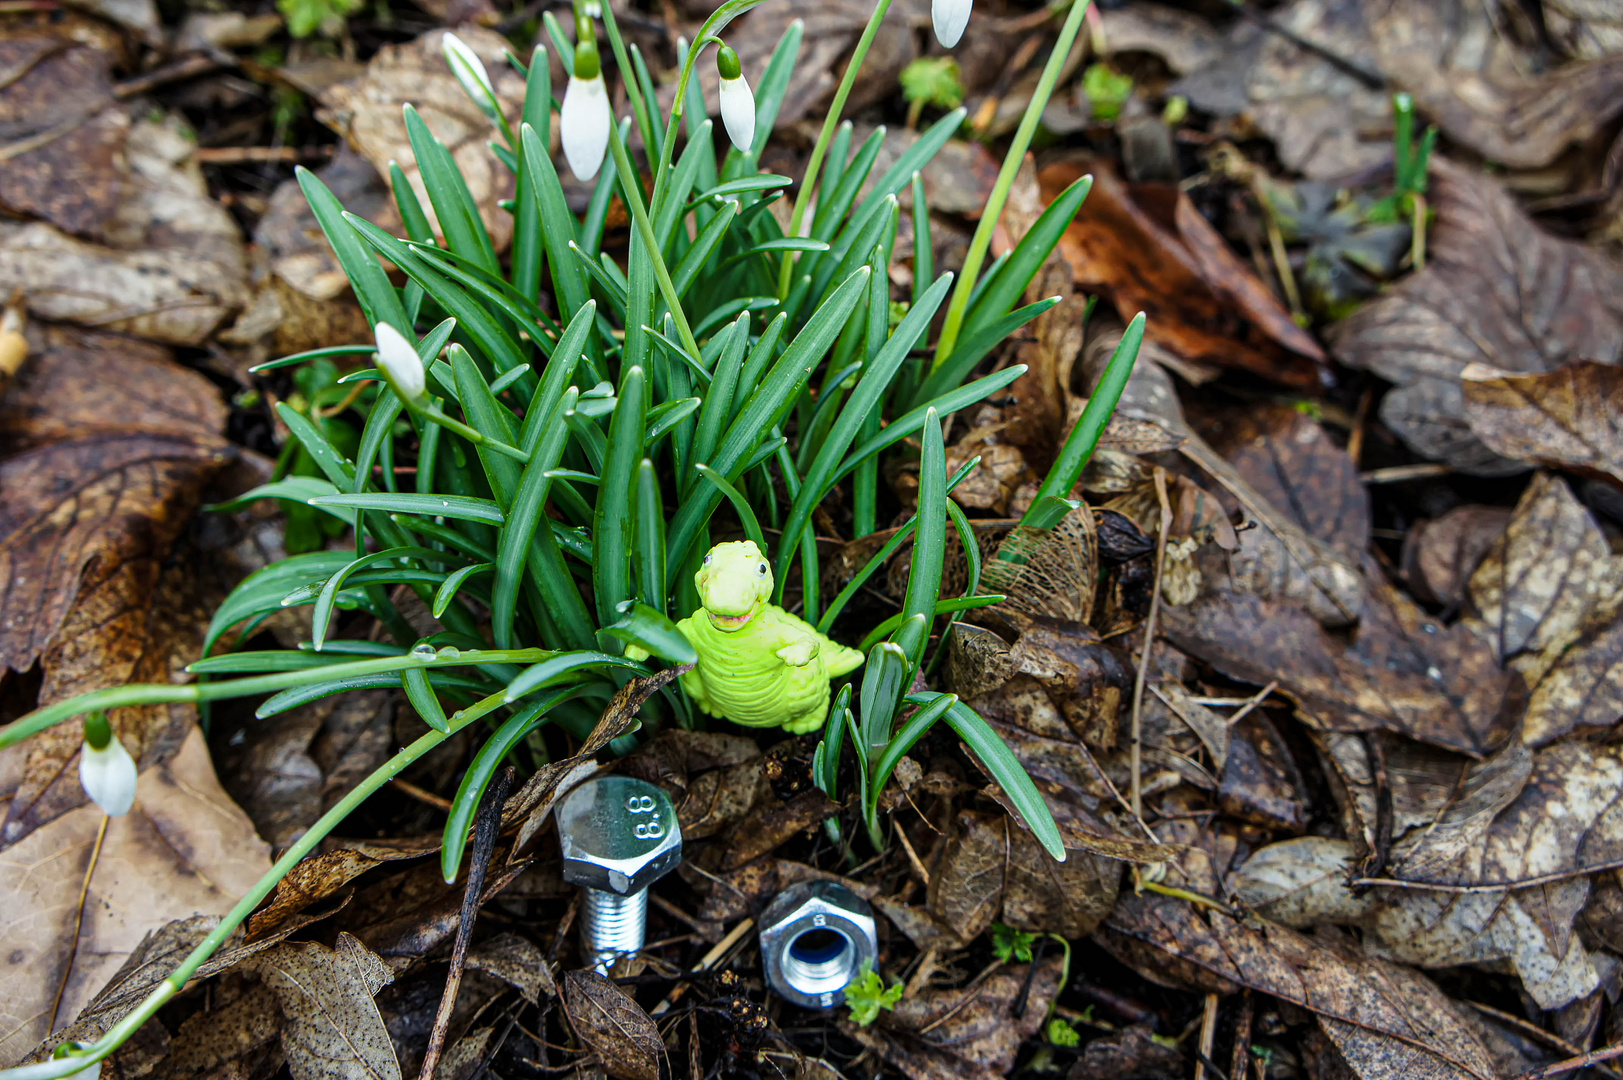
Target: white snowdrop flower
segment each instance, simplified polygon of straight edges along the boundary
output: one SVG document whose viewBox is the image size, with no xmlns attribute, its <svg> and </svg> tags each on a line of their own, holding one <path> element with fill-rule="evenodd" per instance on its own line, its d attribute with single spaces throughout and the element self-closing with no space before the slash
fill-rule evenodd
<svg viewBox="0 0 1623 1080">
<path fill-rule="evenodd" d="M 485 66 L 475 52 L 454 33 L 448 31 L 443 36 L 442 47 L 445 58 L 453 73 L 471 98 L 478 102 L 487 97 L 494 98 L 494 88 Z"/>
<path fill-rule="evenodd" d="M 600 0 L 585 0 L 583 7 L 585 13 L 589 18 L 596 19 L 602 19 L 602 5 Z"/>
<path fill-rule="evenodd" d="M 608 146 L 612 118 L 608 91 L 601 72 L 600 62 L 595 42 L 576 45 L 575 71 L 568 83 L 560 114 L 560 138 L 566 159 L 577 180 L 588 181 L 598 173 Z"/>
<path fill-rule="evenodd" d="M 960 41 L 969 20 L 973 5 L 973 0 L 932 0 L 931 14 L 934 32 L 940 44 L 945 48 L 953 48 Z"/>
<path fill-rule="evenodd" d="M 129 812 L 134 803 L 137 781 L 137 765 L 113 732 L 103 713 L 97 712 L 88 715 L 84 722 L 84 737 L 79 768 L 81 783 L 87 795 L 109 816 L 122 816 Z"/>
<path fill-rule="evenodd" d="M 723 45 L 718 52 L 717 67 L 720 78 L 719 102 L 721 115 L 730 140 L 739 151 L 748 153 L 752 147 L 756 116 L 756 107 L 752 91 L 743 75 L 738 55 L 731 47 Z"/>
<path fill-rule="evenodd" d="M 415 402 L 423 396 L 426 390 L 426 371 L 422 360 L 412 343 L 398 330 L 388 323 L 380 322 L 375 329 L 378 365 L 390 385 L 404 401 Z"/>
</svg>

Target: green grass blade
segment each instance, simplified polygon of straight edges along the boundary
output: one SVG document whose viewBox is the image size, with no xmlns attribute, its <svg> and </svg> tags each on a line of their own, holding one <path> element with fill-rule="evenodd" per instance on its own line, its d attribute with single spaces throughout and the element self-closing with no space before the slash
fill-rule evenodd
<svg viewBox="0 0 1623 1080">
<path fill-rule="evenodd" d="M 632 597 L 631 557 L 634 541 L 633 500 L 636 470 L 642 458 L 647 416 L 647 395 L 645 371 L 635 364 L 624 371 L 618 388 L 616 407 L 611 417 L 592 529 L 594 553 L 593 586 L 600 627 L 614 623 L 619 603 Z"/>
<path fill-rule="evenodd" d="M 447 147 L 434 136 L 413 105 L 407 104 L 403 109 L 408 138 L 417 161 L 424 186 L 449 248 L 493 273 L 500 272 L 492 243 L 467 184 Z"/>
<path fill-rule="evenodd" d="M 703 464 L 697 464 L 693 467 L 706 480 L 715 486 L 717 490 L 727 498 L 738 515 L 747 538 L 755 543 L 756 547 L 764 553 L 769 550 L 758 520 L 748 498 L 715 469 Z"/>
<path fill-rule="evenodd" d="M 442 733 L 449 733 L 450 725 L 444 710 L 430 683 L 427 670 L 420 668 L 407 668 L 400 673 L 400 681 L 408 701 L 421 719 L 430 727 Z"/>
<path fill-rule="evenodd" d="M 454 570 L 444 581 L 435 594 L 431 610 L 436 619 L 440 618 L 457 594 L 464 582 L 473 576 L 494 570 L 495 566 L 494 562 L 482 562 Z"/>
<path fill-rule="evenodd" d="M 1128 325 L 1093 393 L 1040 488 L 1037 498 L 1067 498 L 1086 467 L 1122 395 L 1137 358 L 1145 329 L 1146 315 L 1141 312 Z"/>
<path fill-rule="evenodd" d="M 344 219 L 342 205 L 327 186 L 309 170 L 299 166 L 295 171 L 299 184 L 340 264 L 352 284 L 357 299 L 371 324 L 387 322 L 408 335 L 413 328 L 394 288 L 377 259 Z"/>
<path fill-rule="evenodd" d="M 628 644 L 634 645 L 670 664 L 697 663 L 697 655 L 692 645 L 673 622 L 662 613 L 647 605 L 628 601 L 620 606 L 625 617 L 615 624 L 605 629 L 606 633 Z"/>
<path fill-rule="evenodd" d="M 909 408 L 921 405 L 957 387 L 983 357 L 1017 330 L 1059 302 L 1059 297 L 1050 297 L 1018 309 L 962 338 L 949 361 L 936 367 L 914 393 Z"/>
<path fill-rule="evenodd" d="M 1010 802 L 1048 854 L 1057 861 L 1064 862 L 1066 855 L 1059 829 L 1042 796 L 1018 759 L 986 721 L 961 701 L 948 707 L 943 717 L 985 767 L 993 779 L 1002 787 Z M 926 692 L 909 696 L 908 701 L 927 706 L 940 695 Z"/>
<path fill-rule="evenodd" d="M 504 516 L 499 506 L 491 500 L 469 496 L 396 493 L 367 493 L 323 496 L 310 500 L 311 505 L 355 508 L 480 522 L 500 526 L 504 521 Z"/>
<path fill-rule="evenodd" d="M 784 32 L 755 88 L 756 104 L 756 123 L 751 152 L 758 161 L 773 131 L 782 103 L 787 93 L 800 49 L 804 31 L 804 21 L 795 18 Z"/>
<path fill-rule="evenodd" d="M 988 281 L 976 302 L 964 319 L 961 335 L 968 336 L 981 327 L 1002 318 L 1019 299 L 1054 249 L 1080 209 L 1092 185 L 1092 176 L 1084 176 L 1071 184 L 1050 204 Z M 951 362 L 948 357 L 940 359 L 940 363 Z"/>
</svg>

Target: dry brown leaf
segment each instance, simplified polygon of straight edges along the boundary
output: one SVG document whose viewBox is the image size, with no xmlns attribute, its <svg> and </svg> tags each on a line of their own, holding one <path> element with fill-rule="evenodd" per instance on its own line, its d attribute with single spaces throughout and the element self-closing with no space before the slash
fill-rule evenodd
<svg viewBox="0 0 1623 1080">
<path fill-rule="evenodd" d="M 1335 550 L 1347 564 L 1356 566 L 1367 548 L 1371 523 L 1369 497 L 1355 465 L 1345 451 L 1332 442 L 1323 427 L 1293 407 L 1275 404 L 1237 410 L 1214 421 L 1207 437 L 1213 448 L 1224 456 L 1257 494 L 1304 531 Z"/>
<path fill-rule="evenodd" d="M 1343 520 L 1341 511 L 1333 510 L 1326 515 L 1305 508 L 1310 503 L 1294 482 L 1282 488 L 1278 472 L 1261 473 L 1259 477 L 1283 503 L 1277 505 L 1253 488 L 1245 474 L 1193 434 L 1181 446 L 1183 454 L 1216 482 L 1212 485 L 1237 501 L 1250 528 L 1231 532 L 1232 540 L 1225 545 L 1223 535 L 1214 533 L 1215 544 L 1203 544 L 1194 555 L 1207 591 L 1231 590 L 1300 606 L 1323 626 L 1334 629 L 1355 623 L 1364 612 L 1366 587 L 1357 557 L 1346 554 L 1346 549 L 1362 550 L 1365 540 L 1353 538 L 1324 539 L 1307 530 L 1328 528 L 1329 522 Z M 1344 494 L 1328 500 L 1339 505 L 1355 505 L 1355 499 Z M 1260 464 L 1242 455 L 1240 461 L 1250 467 Z M 1218 524 L 1226 524 L 1226 517 L 1218 516 Z M 1351 511 L 1351 520 L 1357 523 L 1356 511 Z"/>
<path fill-rule="evenodd" d="M 201 168 L 192 158 L 196 146 L 173 121 L 142 120 L 131 127 L 124 150 L 130 166 L 115 217 L 104 229 L 106 245 L 77 240 L 44 223 L 0 222 L 0 295 L 22 289 L 31 312 L 39 317 L 128 332 L 172 344 L 198 345 L 247 301 L 247 273 L 240 228 L 228 212 L 209 197 Z"/>
<path fill-rule="evenodd" d="M 1401 966 L 1363 956 L 1351 941 L 1323 942 L 1260 919 L 1254 927 L 1167 897 L 1127 895 L 1121 900 L 1098 940 L 1152 981 L 1177 987 L 1192 980 L 1196 989 L 1231 994 L 1241 987 L 1268 994 L 1310 1010 L 1361 1080 L 1491 1080 L 1497 1074 L 1488 1052 L 1455 1012 L 1453 1004 L 1427 979 Z"/>
<path fill-rule="evenodd" d="M 1473 433 L 1496 453 L 1510 459 L 1607 475 L 1623 484 L 1623 367 L 1582 360 L 1542 374 L 1519 376 L 1469 365 L 1462 372 L 1466 420 Z"/>
<path fill-rule="evenodd" d="M 1307 825 L 1307 809 L 1303 797 L 1305 785 L 1286 744 L 1273 724 L 1261 712 L 1252 712 L 1230 729 L 1231 741 L 1217 796 L 1218 807 L 1230 817 L 1256 824 L 1277 832 L 1301 833 Z"/>
<path fill-rule="evenodd" d="M 1467 0 L 1296 0 L 1269 13 L 1273 24 L 1348 61 L 1341 65 L 1249 20 L 1237 20 L 1214 61 L 1171 87 L 1200 109 L 1227 117 L 1242 114 L 1272 138 L 1284 166 L 1315 179 L 1335 180 L 1366 167 L 1390 162 L 1391 90 L 1410 91 L 1421 115 L 1436 122 L 1451 141 L 1511 167 L 1538 168 L 1603 129 L 1623 105 L 1623 70 L 1617 57 L 1594 63 L 1571 64 L 1551 69 L 1494 23 L 1496 7 Z"/>
<path fill-rule="evenodd" d="M 1059 249 L 1072 268 L 1077 286 L 1090 291 L 1106 290 L 1125 319 L 1144 311 L 1148 313 L 1147 338 L 1186 360 L 1242 369 L 1286 385 L 1310 390 L 1320 385 L 1323 352 L 1229 249 L 1176 187 L 1150 184 L 1128 185 L 1115 177 L 1106 161 L 1093 161 L 1050 165 L 1039 174 L 1044 200 L 1051 200 L 1086 171 L 1094 174 L 1093 186 L 1074 222 L 1063 236 Z"/>
<path fill-rule="evenodd" d="M 402 1076 L 395 1049 L 373 997 L 395 977 L 389 966 L 351 935 L 339 933 L 335 950 L 315 942 L 284 943 L 253 961 L 253 967 L 275 995 L 287 1024 L 281 1041 L 294 1080 L 398 1080 Z"/>
<path fill-rule="evenodd" d="M 951 928 L 965 941 L 970 941 L 986 930 L 997 917 L 1002 905 L 1013 841 L 1011 836 L 1019 829 L 1001 815 L 961 811 L 929 883 L 929 911 L 938 921 Z"/>
<path fill-rule="evenodd" d="M 1020 1045 L 1038 1032 L 1046 1018 L 1049 1004 L 1060 990 L 1061 962 L 1052 952 L 1035 965 L 1017 965 L 1001 969 L 965 989 L 927 987 L 899 1002 L 878 1027 L 864 1031 L 845 1019 L 842 1030 L 860 1037 L 912 1080 L 951 1080 L 1005 1076 L 1012 1071 Z"/>
<path fill-rule="evenodd" d="M 1543 373 L 1581 359 L 1617 364 L 1623 353 L 1623 272 L 1598 251 L 1540 231 L 1495 180 L 1440 161 L 1433 161 L 1431 197 L 1438 219 L 1429 232 L 1427 267 L 1366 304 L 1331 331 L 1336 354 L 1348 365 L 1367 369 L 1399 385 L 1382 402 L 1381 417 L 1419 453 L 1469 472 L 1496 475 L 1524 467 L 1495 453 L 1469 429 L 1460 378 L 1470 364 L 1483 364 L 1514 375 Z"/>
<path fill-rule="evenodd" d="M 657 1029 L 647 1013 L 628 995 L 611 981 L 594 971 L 570 971 L 564 975 L 563 998 L 565 1011 L 576 1034 L 597 1056 L 604 1071 L 619 1080 L 658 1080 L 664 1046 Z"/>
<path fill-rule="evenodd" d="M 115 100 L 109 72 L 117 57 L 89 43 L 80 44 L 67 35 L 41 34 L 0 39 L 0 71 L 8 74 L 0 93 L 0 127 L 7 150 L 1 171 L 0 205 L 13 214 L 37 217 L 69 233 L 97 238 L 116 218 L 122 194 L 122 152 L 131 124 L 124 108 Z"/>
<path fill-rule="evenodd" d="M 1623 854 L 1623 760 L 1616 751 L 1568 742 L 1531 756 L 1517 746 L 1468 774 L 1459 797 L 1442 809 L 1435 821 L 1393 844 L 1390 877 L 1454 889 L 1375 888 L 1356 896 L 1345 884 L 1355 849 L 1344 841 L 1312 837 L 1273 845 L 1257 853 L 1238 874 L 1238 895 L 1270 918 L 1301 928 L 1325 921 L 1359 924 L 1370 933 L 1365 944 L 1372 954 L 1432 968 L 1509 959 L 1539 1006 L 1554 1010 L 1595 990 L 1599 975 L 1574 929 L 1591 887 L 1582 867 L 1614 864 Z M 1544 883 L 1517 889 L 1492 887 L 1554 877 Z"/>
<path fill-rule="evenodd" d="M 1618 613 L 1623 604 L 1623 557 L 1613 555 L 1596 521 L 1559 477 L 1542 473 L 1527 487 L 1507 529 L 1471 577 L 1468 587 L 1471 615 L 1461 624 L 1490 644 L 1505 666 L 1515 671 L 1533 689 L 1521 738 L 1530 745 L 1542 745 L 1581 726 L 1608 727 L 1615 723 L 1622 703 Z"/>
<path fill-rule="evenodd" d="M 203 735 L 195 727 L 170 761 L 140 774 L 134 811 L 109 823 L 81 910 L 79 902 L 103 814 L 92 804 L 72 810 L 0 852 L 0 910 L 6 913 L 0 932 L 0 956 L 15 957 L 0 973 L 0 1061 L 14 1061 L 35 1047 L 52 1028 L 73 1019 L 154 929 L 195 914 L 224 914 L 270 867 L 269 852 L 243 813 L 216 784 Z"/>
<path fill-rule="evenodd" d="M 110 336 L 47 327 L 35 337 L 36 352 L 0 406 L 0 581 L 6 613 L 0 623 L 0 670 L 24 671 L 42 662 L 41 704 L 126 681 L 170 682 L 194 657 L 207 616 L 197 608 L 196 575 L 164 562 L 202 497 L 203 486 L 229 458 L 229 448 L 217 434 L 226 412 L 211 382 L 174 364 L 163 349 Z M 27 764 L 7 809 L 3 842 L 10 843 L 85 800 L 71 766 L 83 737 L 74 720 L 29 740 Z M 178 705 L 116 709 L 110 716 L 125 746 L 146 766 L 173 752 L 193 721 L 195 710 Z"/>
<path fill-rule="evenodd" d="M 1330 731 L 1387 730 L 1479 757 L 1503 744 L 1520 720 L 1526 703 L 1519 676 L 1501 669 L 1496 651 L 1468 627 L 1440 625 L 1396 589 L 1382 581 L 1370 586 L 1358 625 L 1345 635 L 1329 633 L 1303 609 L 1226 590 L 1205 595 L 1187 607 L 1162 609 L 1167 639 L 1232 677 L 1261 686 L 1277 678 L 1282 691 L 1297 702 L 1301 716 L 1313 726 Z"/>
<path fill-rule="evenodd" d="M 1404 540 L 1403 558 L 1404 578 L 1411 592 L 1423 601 L 1457 609 L 1464 599 L 1469 578 L 1504 532 L 1512 514 L 1508 508 L 1482 505 L 1458 506 L 1437 519 L 1420 522 L 1410 529 Z"/>
<path fill-rule="evenodd" d="M 320 96 L 324 109 L 317 115 L 371 163 L 378 176 L 388 177 L 390 162 L 399 162 L 425 213 L 436 220 L 407 135 L 402 107 L 409 103 L 417 109 L 434 136 L 446 146 L 462 175 L 498 252 L 506 248 L 512 232 L 512 216 L 496 204 L 513 195 L 514 176 L 500 165 L 487 144 L 495 135 L 490 122 L 466 94 L 444 60 L 442 42 L 445 31 L 436 29 L 402 45 L 386 45 L 374 55 L 362 76 L 328 87 Z M 524 97 L 524 81 L 504 58 L 508 43 L 498 34 L 477 25 L 458 28 L 458 36 L 483 61 L 502 110 L 516 131 Z"/>
<path fill-rule="evenodd" d="M 468 953 L 466 963 L 469 968 L 486 972 L 514 987 L 526 1001 L 533 1005 L 538 1004 L 542 995 L 555 998 L 558 994 L 547 957 L 534 943 L 515 934 L 504 933 L 474 946 Z"/>
<path fill-rule="evenodd" d="M 1543 15 L 1545 26 L 1553 41 L 1559 44 L 1567 54 L 1580 59 L 1598 60 L 1623 54 L 1623 14 L 1604 0 L 1544 0 Z"/>
<path fill-rule="evenodd" d="M 1182 1048 L 1167 1046 L 1155 1040 L 1151 1025 L 1136 1025 L 1089 1041 L 1067 1075 L 1066 1080 L 1159 1080 L 1163 1077 L 1185 1075 L 1186 1069 Z"/>
</svg>

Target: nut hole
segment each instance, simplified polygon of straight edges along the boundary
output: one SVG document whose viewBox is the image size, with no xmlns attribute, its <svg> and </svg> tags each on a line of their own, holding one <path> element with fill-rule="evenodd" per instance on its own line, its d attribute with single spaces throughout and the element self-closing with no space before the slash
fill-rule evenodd
<svg viewBox="0 0 1623 1080">
<path fill-rule="evenodd" d="M 784 952 L 781 963 L 785 980 L 799 992 L 813 995 L 842 990 L 856 975 L 857 950 L 849 937 L 839 930 L 820 927 L 807 930 L 791 940 Z"/>
</svg>

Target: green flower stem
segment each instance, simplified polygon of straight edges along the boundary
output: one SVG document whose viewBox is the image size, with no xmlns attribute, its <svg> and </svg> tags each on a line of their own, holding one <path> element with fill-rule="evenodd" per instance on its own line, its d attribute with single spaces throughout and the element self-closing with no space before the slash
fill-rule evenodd
<svg viewBox="0 0 1623 1080">
<path fill-rule="evenodd" d="M 619 31 L 610 0 L 602 0 L 601 6 L 604 28 L 621 74 L 621 80 L 626 89 L 629 102 L 639 130 L 642 134 L 645 146 L 650 146 L 652 129 L 651 115 L 642 96 L 636 75 Z"/>
<path fill-rule="evenodd" d="M 877 0 L 873 10 L 843 75 L 813 149 L 793 207 L 788 235 L 795 238 L 799 235 L 826 154 L 859 71 L 890 5 L 891 0 Z M 788 296 L 793 276 L 794 252 L 786 252 L 781 266 L 778 293 L 780 301 Z M 960 278 L 960 292 L 964 279 Z"/>
<path fill-rule="evenodd" d="M 124 1043 L 167 1002 L 183 989 L 192 976 L 224 943 L 297 864 L 372 794 L 418 759 L 457 732 L 505 703 L 505 691 L 501 691 L 452 716 L 447 732 L 428 731 L 364 779 L 303 834 L 174 971 L 155 987 L 145 999 L 84 1052 L 0 1072 L 6 1080 L 53 1080 L 68 1077 L 109 1056 Z M 484 662 L 496 662 L 498 653 L 517 663 L 553 655 L 545 649 L 478 651 Z M 418 661 L 421 666 L 451 666 L 462 661 Z M 245 679 L 237 683 L 264 683 L 263 679 Z M 364 665 L 334 665 L 352 670 Z M 314 669 L 330 673 L 332 669 Z"/>
<path fill-rule="evenodd" d="M 951 354 L 958 338 L 966 310 L 1014 179 L 1023 161 L 1042 115 L 1083 22 L 1090 0 L 1073 0 L 1072 7 L 1007 152 L 994 188 L 980 218 L 954 291 L 937 345 L 932 371 L 938 369 Z"/>
<path fill-rule="evenodd" d="M 319 682 L 419 668 L 438 668 L 492 664 L 534 664 L 557 654 L 552 650 L 529 648 L 525 649 L 463 650 L 454 656 L 418 656 L 412 654 L 336 664 L 225 681 L 184 684 L 130 684 L 88 692 L 33 711 L 0 730 L 0 750 L 62 721 L 91 711 L 152 704 L 197 703 L 270 693 Z"/>
<path fill-rule="evenodd" d="M 664 188 L 664 182 L 668 172 L 677 130 L 685 110 L 687 91 L 695 62 L 707 43 L 714 41 L 720 45 L 719 34 L 732 20 L 764 0 L 729 0 L 714 11 L 701 26 L 682 64 L 661 150 L 660 159 L 655 169 L 652 200 L 657 207 Z"/>
<path fill-rule="evenodd" d="M 684 347 L 695 362 L 702 365 L 701 353 L 689 325 L 676 290 L 664 261 L 641 194 L 638 174 L 633 168 L 627 151 L 617 126 L 611 125 L 610 147 L 622 184 L 622 189 L 637 229 L 649 253 L 659 288 L 664 297 Z"/>
<path fill-rule="evenodd" d="M 409 408 L 431 422 L 435 423 L 477 445 L 484 445 L 497 452 L 526 464 L 529 460 L 529 454 L 523 450 L 489 438 L 471 427 L 449 416 L 433 405 L 407 403 Z"/>
</svg>

